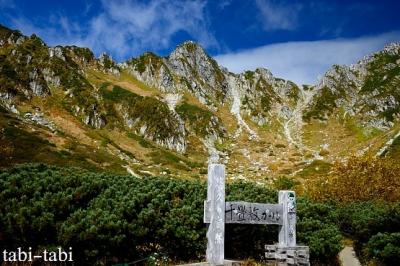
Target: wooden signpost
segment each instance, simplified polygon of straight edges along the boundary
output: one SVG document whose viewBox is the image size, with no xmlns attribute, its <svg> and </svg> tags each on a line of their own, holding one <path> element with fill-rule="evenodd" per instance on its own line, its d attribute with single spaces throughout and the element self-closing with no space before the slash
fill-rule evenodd
<svg viewBox="0 0 400 266">
<path fill-rule="evenodd" d="M 225 223 L 248 224 L 275 224 L 280 226 L 278 245 L 270 245 L 266 246 L 266 258 L 277 262 L 277 265 L 309 265 L 309 250 L 307 246 L 296 246 L 296 203 L 294 191 L 279 191 L 279 204 L 267 204 L 243 202 L 225 202 L 225 167 L 221 164 L 210 164 L 208 167 L 208 180 L 207 199 L 204 203 L 204 222 L 209 224 L 207 235 L 208 242 L 207 247 L 207 262 L 212 265 L 224 265 L 224 239 Z"/>
</svg>

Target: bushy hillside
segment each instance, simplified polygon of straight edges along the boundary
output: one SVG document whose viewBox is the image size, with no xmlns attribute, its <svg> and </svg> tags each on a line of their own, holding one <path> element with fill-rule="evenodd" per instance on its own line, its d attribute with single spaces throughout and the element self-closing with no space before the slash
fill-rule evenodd
<svg viewBox="0 0 400 266">
<path fill-rule="evenodd" d="M 204 259 L 206 244 L 206 227 L 203 223 L 203 204 L 206 194 L 205 182 L 180 180 L 164 178 L 152 178 L 140 179 L 127 176 L 89 172 L 78 169 L 50 167 L 43 165 L 26 165 L 0 172 L 0 199 L 3 203 L 0 207 L 0 247 L 9 249 L 18 246 L 32 246 L 35 250 L 54 246 L 73 247 L 75 262 L 86 264 L 104 264 L 112 262 L 122 262 L 133 261 L 157 253 L 165 254 L 174 262 L 181 260 L 187 261 Z M 306 208 L 316 208 L 310 203 L 301 201 L 299 208 L 299 241 L 311 245 L 312 254 L 315 259 L 328 259 L 336 255 L 340 248 L 340 233 L 333 222 L 319 223 L 312 228 L 308 228 L 309 219 L 320 219 L 317 213 L 309 211 Z M 276 227 L 255 226 L 251 229 L 241 226 L 227 226 L 227 244 L 227 253 L 239 257 L 253 256 L 259 258 L 263 254 L 264 244 L 278 240 Z M 262 202 L 277 202 L 277 192 L 251 183 L 237 182 L 227 186 L 227 200 L 244 200 Z M 324 240 L 316 240 L 317 234 L 327 233 Z M 246 239 L 252 242 L 253 246 L 246 245 Z"/>
<path fill-rule="evenodd" d="M 34 251 L 57 246 L 72 247 L 75 262 L 79 264 L 101 265 L 133 261 L 161 254 L 172 263 L 183 261 L 204 260 L 206 246 L 206 227 L 203 223 L 203 202 L 206 196 L 206 186 L 203 181 L 181 180 L 159 177 L 140 179 L 127 175 L 119 175 L 87 171 L 78 168 L 52 167 L 41 164 L 35 165 L 24 165 L 0 172 L 0 227 L 0 248 L 32 247 Z M 400 207 L 398 203 L 385 203 L 372 201 L 353 203 L 339 203 L 332 200 L 328 203 L 312 201 L 304 197 L 298 197 L 298 242 L 309 245 L 313 265 L 334 265 L 336 256 L 341 248 L 342 237 L 350 237 L 356 240 L 356 247 L 364 261 L 375 260 L 384 265 L 392 265 L 399 257 L 397 229 L 400 225 Z M 278 232 L 276 226 L 242 226 L 233 224 L 226 227 L 226 257 L 245 258 L 251 257 L 261 260 L 264 253 L 264 245 L 277 241 Z M 256 202 L 272 203 L 277 201 L 277 190 L 243 181 L 228 184 L 226 190 L 227 200 L 242 200 Z"/>
</svg>

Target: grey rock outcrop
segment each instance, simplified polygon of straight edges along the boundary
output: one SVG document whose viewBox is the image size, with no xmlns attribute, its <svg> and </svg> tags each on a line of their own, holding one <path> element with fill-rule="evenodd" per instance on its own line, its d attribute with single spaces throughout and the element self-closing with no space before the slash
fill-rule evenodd
<svg viewBox="0 0 400 266">
<path fill-rule="evenodd" d="M 102 66 L 103 70 L 111 74 L 115 75 L 119 75 L 120 73 L 118 66 L 113 60 L 111 56 L 105 53 L 102 53 L 99 58 L 98 60 L 100 65 Z"/>
<path fill-rule="evenodd" d="M 311 87 L 315 92 L 315 96 L 309 105 L 309 109 L 315 109 L 316 106 L 324 106 L 320 104 L 317 105 L 318 102 L 323 103 L 325 100 L 325 107 L 327 107 L 327 103 L 331 102 L 329 108 L 319 111 L 326 117 L 328 112 L 342 108 L 344 111 L 344 117 L 349 116 L 360 116 L 361 122 L 364 126 L 371 126 L 380 129 L 387 129 L 394 125 L 392 121 L 397 119 L 400 112 L 399 104 L 400 100 L 400 75 L 395 73 L 400 73 L 400 43 L 393 43 L 386 46 L 383 50 L 365 57 L 357 63 L 350 66 L 334 66 L 326 72 L 317 85 Z"/>
<path fill-rule="evenodd" d="M 85 112 L 84 108 L 82 111 L 85 114 L 83 118 L 83 122 L 87 125 L 89 125 L 94 128 L 99 129 L 105 126 L 106 124 L 106 119 L 102 113 L 101 113 L 97 110 L 97 106 L 93 104 L 90 108 L 90 109 Z"/>
<path fill-rule="evenodd" d="M 0 92 L 0 105 L 4 107 L 7 110 L 13 113 L 18 114 L 19 114 L 19 112 L 16 107 L 16 106 L 13 102 L 13 96 L 11 93 L 3 92 L 5 93 Z"/>
<path fill-rule="evenodd" d="M 55 46 L 57 47 L 49 47 L 49 54 L 50 58 L 55 57 L 56 57 L 64 61 L 66 60 L 66 59 L 63 52 L 63 48 L 59 46 Z"/>
</svg>

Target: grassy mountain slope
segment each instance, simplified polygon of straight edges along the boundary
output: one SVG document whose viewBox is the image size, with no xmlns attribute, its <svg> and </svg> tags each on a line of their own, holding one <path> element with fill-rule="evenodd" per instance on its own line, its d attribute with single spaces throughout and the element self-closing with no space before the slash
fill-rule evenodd
<svg viewBox="0 0 400 266">
<path fill-rule="evenodd" d="M 107 54 L 97 59 L 89 49 L 72 46 L 48 47 L 37 35 L 27 37 L 18 32 L 0 26 L 0 118 L 2 167 L 8 167 L 15 163 L 35 161 L 114 171 L 126 171 L 137 176 L 161 175 L 198 178 L 205 176 L 207 161 L 226 163 L 229 179 L 247 179 L 268 183 L 283 175 L 293 175 L 304 180 L 328 171 L 332 162 L 344 160 L 351 155 L 370 154 L 398 158 L 399 106 L 400 57 L 398 44 L 393 44 L 352 66 L 333 66 L 315 86 L 302 86 L 274 77 L 268 70 L 260 69 L 239 74 L 234 74 L 221 67 L 199 46 L 191 41 L 178 46 L 168 57 L 160 57 L 150 52 L 117 65 Z"/>
</svg>

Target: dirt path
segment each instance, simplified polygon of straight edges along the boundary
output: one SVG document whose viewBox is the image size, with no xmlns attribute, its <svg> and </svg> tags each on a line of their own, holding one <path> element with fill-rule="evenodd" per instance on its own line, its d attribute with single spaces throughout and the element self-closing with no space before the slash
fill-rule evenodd
<svg viewBox="0 0 400 266">
<path fill-rule="evenodd" d="M 124 81 L 118 81 L 120 82 L 115 82 L 115 84 L 124 88 L 136 94 L 143 96 L 154 96 L 155 94 L 155 92 L 153 91 L 149 91 L 141 89 L 140 87 L 130 82 Z"/>
<path fill-rule="evenodd" d="M 345 246 L 345 248 L 339 253 L 339 257 L 341 265 L 344 266 L 361 266 L 361 265 L 358 259 L 355 255 L 355 253 L 353 247 L 349 246 Z"/>
</svg>

